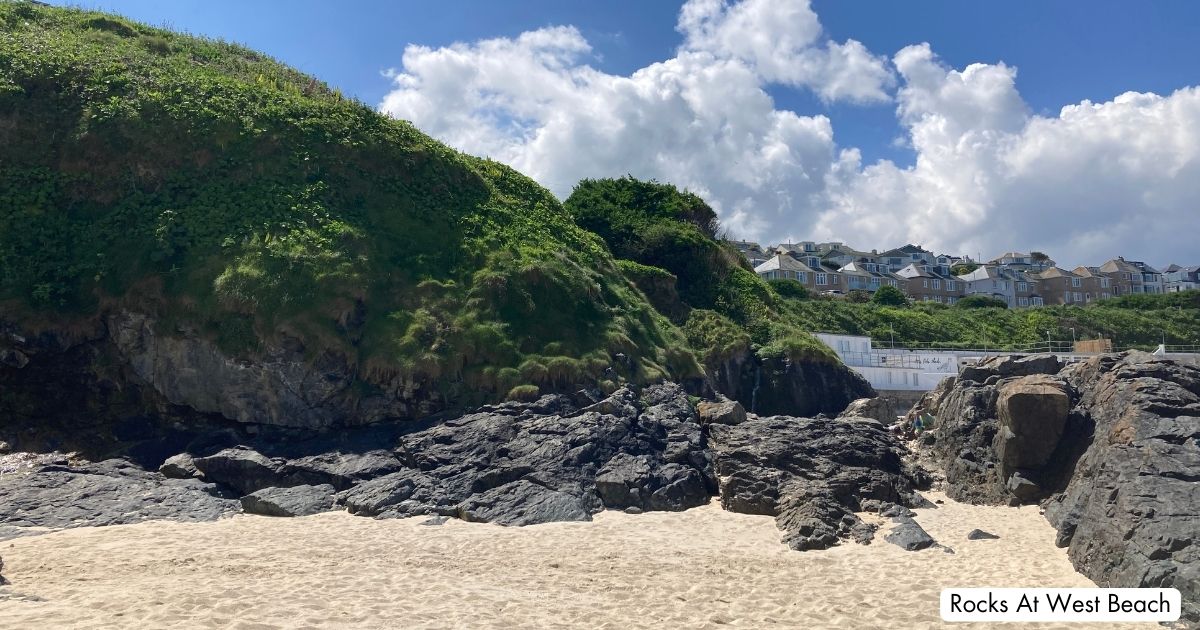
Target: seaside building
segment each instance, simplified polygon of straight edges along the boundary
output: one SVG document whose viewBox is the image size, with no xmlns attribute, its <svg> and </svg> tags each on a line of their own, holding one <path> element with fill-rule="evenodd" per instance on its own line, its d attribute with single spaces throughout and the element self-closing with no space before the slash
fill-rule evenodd
<svg viewBox="0 0 1200 630">
<path fill-rule="evenodd" d="M 1164 292 L 1171 293 L 1190 290 L 1194 290 L 1200 288 L 1200 266 L 1183 267 L 1172 263 L 1163 270 Z"/>
</svg>

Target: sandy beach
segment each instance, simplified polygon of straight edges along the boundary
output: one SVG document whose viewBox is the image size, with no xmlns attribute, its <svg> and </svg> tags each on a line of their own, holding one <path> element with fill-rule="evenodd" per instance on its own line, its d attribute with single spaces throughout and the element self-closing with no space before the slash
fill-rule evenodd
<svg viewBox="0 0 1200 630">
<path fill-rule="evenodd" d="M 134 525 L 75 529 L 0 543 L 11 585 L 0 590 L 0 628 L 219 628 L 678 627 L 939 628 L 938 594 L 946 586 L 1093 586 L 1053 544 L 1053 530 L 1034 508 L 972 507 L 929 492 L 929 498 L 947 501 L 936 509 L 918 509 L 918 521 L 954 554 L 934 549 L 909 553 L 878 538 L 869 546 L 846 544 L 824 551 L 799 553 L 782 546 L 772 518 L 723 512 L 716 503 L 680 513 L 600 513 L 592 523 L 557 523 L 515 528 L 451 520 L 440 526 L 419 525 L 425 519 L 375 520 L 335 512 L 295 520 L 243 515 L 211 523 L 187 524 L 159 521 Z M 1000 540 L 967 541 L 966 533 L 977 527 L 1000 535 Z"/>
</svg>

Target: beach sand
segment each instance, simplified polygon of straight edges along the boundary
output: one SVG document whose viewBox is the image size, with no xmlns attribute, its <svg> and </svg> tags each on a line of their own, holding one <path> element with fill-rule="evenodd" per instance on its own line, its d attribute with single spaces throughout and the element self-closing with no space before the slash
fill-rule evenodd
<svg viewBox="0 0 1200 630">
<path fill-rule="evenodd" d="M 1053 546 L 1054 531 L 1035 508 L 981 507 L 955 503 L 936 493 L 926 494 L 946 504 L 918 511 L 917 521 L 955 555 L 935 549 L 909 553 L 881 539 L 868 546 L 847 543 L 826 551 L 794 552 L 782 545 L 772 518 L 725 512 L 715 503 L 681 513 L 599 513 L 591 523 L 560 523 L 514 528 L 452 520 L 440 526 L 421 526 L 423 519 L 377 520 L 335 513 L 293 519 L 241 516 L 210 523 L 149 522 L 135 525 L 76 529 L 0 542 L 10 586 L 0 588 L 0 628 L 323 628 L 582 627 L 593 628 L 676 627 L 939 628 L 939 590 L 948 586 L 1039 587 L 1094 586 L 1072 569 L 1064 550 Z M 999 535 L 999 540 L 967 541 L 966 533 L 977 527 Z M 1005 624 L 1005 628 L 1057 626 Z M 963 629 L 981 625 L 945 624 Z"/>
</svg>

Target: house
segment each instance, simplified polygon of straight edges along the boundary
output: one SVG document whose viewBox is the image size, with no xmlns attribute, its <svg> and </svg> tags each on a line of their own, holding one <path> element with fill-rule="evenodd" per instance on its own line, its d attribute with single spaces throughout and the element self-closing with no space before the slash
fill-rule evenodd
<svg viewBox="0 0 1200 630">
<path fill-rule="evenodd" d="M 963 295 L 981 295 L 1002 300 L 1010 307 L 1017 306 L 1016 285 L 1016 279 L 999 266 L 990 264 L 981 266 L 969 273 L 956 276 L 963 283 Z"/>
<path fill-rule="evenodd" d="M 1108 261 L 1098 267 L 1097 271 L 1110 279 L 1114 296 L 1144 293 L 1143 286 L 1143 270 L 1126 261 L 1122 256 Z"/>
<path fill-rule="evenodd" d="M 1164 292 L 1171 293 L 1190 290 L 1194 290 L 1200 288 L 1200 266 L 1181 267 L 1175 264 L 1171 264 L 1164 269 L 1162 273 L 1164 285 Z"/>
<path fill-rule="evenodd" d="M 896 275 L 905 279 L 905 293 L 914 301 L 930 301 L 948 304 L 955 304 L 963 295 L 963 283 L 955 277 L 943 266 L 912 263 L 897 271 Z"/>
<path fill-rule="evenodd" d="M 891 272 L 895 273 L 914 263 L 926 265 L 931 264 L 936 264 L 937 260 L 933 253 L 917 245 L 907 244 L 907 245 L 880 253 L 878 257 L 882 263 L 886 264 Z"/>
<path fill-rule="evenodd" d="M 810 267 L 792 256 L 785 254 L 777 254 L 754 268 L 755 273 L 765 280 L 778 279 L 787 279 L 794 280 L 808 287 L 812 286 L 816 272 Z"/>
<path fill-rule="evenodd" d="M 1039 290 L 1044 304 L 1056 305 L 1067 304 L 1085 304 L 1083 278 L 1076 274 L 1058 267 L 1052 267 L 1035 275 L 1039 285 Z"/>
<path fill-rule="evenodd" d="M 1055 261 L 1040 253 L 1007 252 L 991 260 L 986 264 L 999 266 L 1008 269 L 1027 271 L 1043 271 L 1056 265 Z"/>
<path fill-rule="evenodd" d="M 733 240 L 728 242 L 735 247 L 749 263 L 751 268 L 755 268 L 770 258 L 767 253 L 757 242 Z"/>
<path fill-rule="evenodd" d="M 1161 272 L 1141 261 L 1126 261 L 1135 267 L 1142 273 L 1143 289 L 1143 293 L 1160 294 L 1164 292 L 1163 278 Z"/>
<path fill-rule="evenodd" d="M 1112 282 L 1110 278 L 1099 271 L 1097 267 L 1080 266 L 1071 271 L 1082 279 L 1082 284 L 1084 291 L 1084 299 L 1085 303 L 1112 297 L 1113 293 Z"/>
</svg>

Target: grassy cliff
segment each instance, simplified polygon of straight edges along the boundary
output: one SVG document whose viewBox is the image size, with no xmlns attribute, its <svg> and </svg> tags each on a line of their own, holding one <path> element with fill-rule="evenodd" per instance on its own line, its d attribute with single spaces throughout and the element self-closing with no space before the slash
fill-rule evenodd
<svg viewBox="0 0 1200 630">
<path fill-rule="evenodd" d="M 400 375 L 435 384 L 450 398 L 495 398 L 581 383 L 694 376 L 698 368 L 678 329 L 657 312 L 622 274 L 600 238 L 577 226 L 550 192 L 506 166 L 452 151 L 405 122 L 389 119 L 318 81 L 244 47 L 145 26 L 116 16 L 19 2 L 0 2 L 0 317 L 30 327 L 97 317 L 110 308 L 131 308 L 154 315 L 166 331 L 195 330 L 235 356 L 252 357 L 284 336 L 302 341 L 307 352 L 341 352 L 368 384 Z"/>
</svg>

